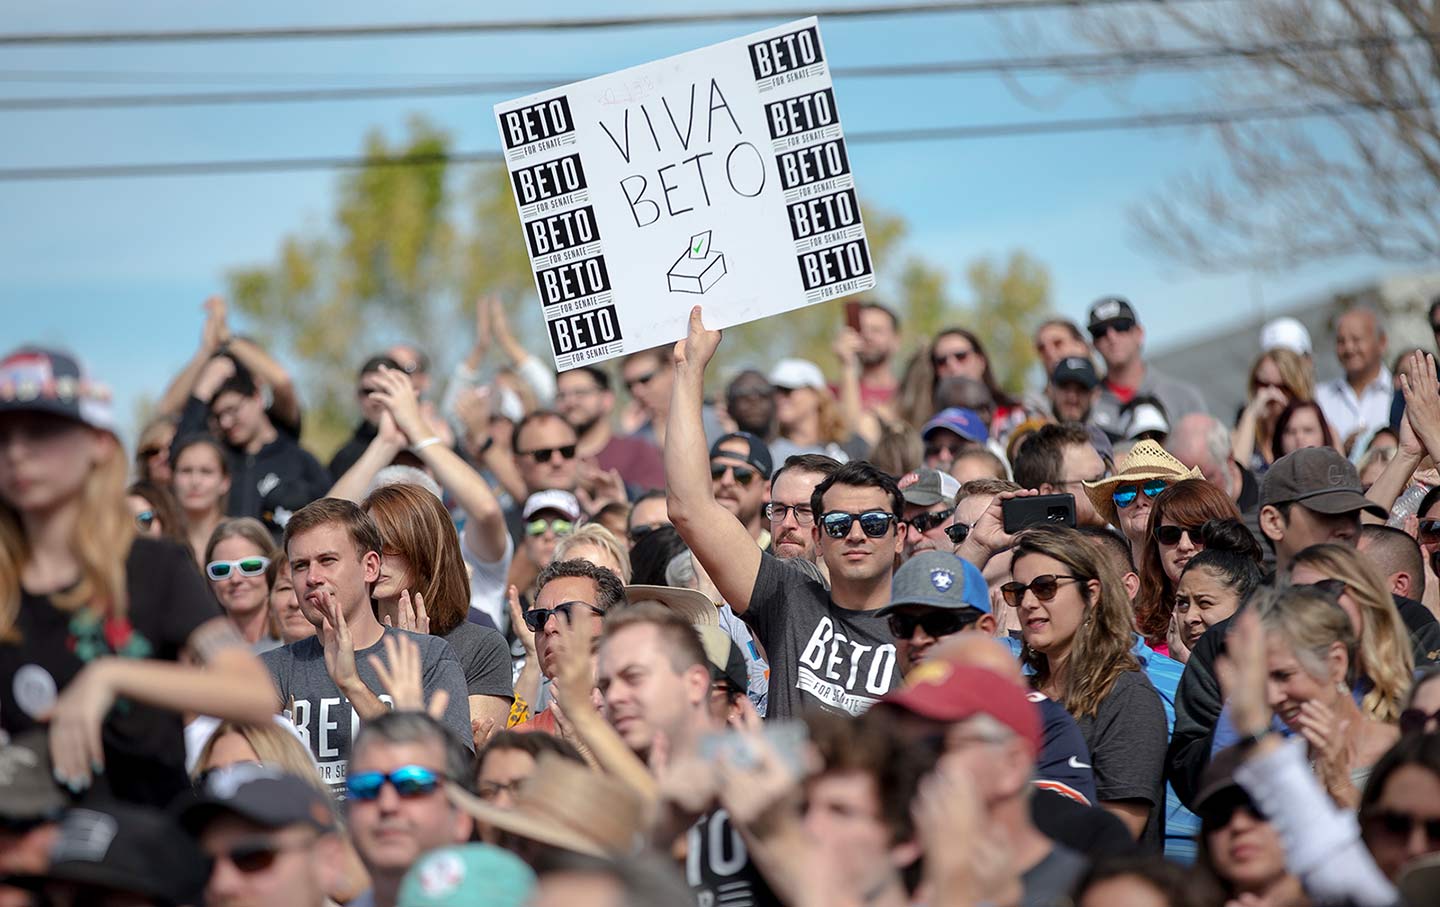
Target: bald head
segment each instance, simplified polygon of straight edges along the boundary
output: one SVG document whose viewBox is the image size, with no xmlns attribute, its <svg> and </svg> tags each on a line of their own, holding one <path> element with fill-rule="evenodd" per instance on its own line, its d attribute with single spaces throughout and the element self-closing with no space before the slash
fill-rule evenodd
<svg viewBox="0 0 1440 907">
<path fill-rule="evenodd" d="M 1028 686 L 1018 662 L 1005 645 L 992 637 L 977 633 L 959 633 L 946 638 L 933 647 L 926 657 L 926 661 L 936 659 L 950 664 L 975 667 L 990 670 L 1022 686 Z"/>
<path fill-rule="evenodd" d="M 1368 307 L 1360 306 L 1346 310 L 1336 322 L 1336 354 L 1348 380 L 1353 384 L 1362 380 L 1372 380 L 1374 375 L 1378 374 L 1385 351 L 1385 331 L 1376 312 Z"/>
</svg>

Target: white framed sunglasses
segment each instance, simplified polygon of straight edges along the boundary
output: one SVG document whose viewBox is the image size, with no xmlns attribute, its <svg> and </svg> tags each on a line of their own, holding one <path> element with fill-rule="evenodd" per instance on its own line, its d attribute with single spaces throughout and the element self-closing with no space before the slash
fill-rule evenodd
<svg viewBox="0 0 1440 907">
<path fill-rule="evenodd" d="M 209 578 L 214 581 L 222 581 L 230 577 L 232 573 L 237 571 L 241 576 L 252 577 L 259 576 L 265 573 L 272 562 L 268 557 L 256 556 L 234 560 L 218 560 L 207 563 L 206 572 Z"/>
</svg>

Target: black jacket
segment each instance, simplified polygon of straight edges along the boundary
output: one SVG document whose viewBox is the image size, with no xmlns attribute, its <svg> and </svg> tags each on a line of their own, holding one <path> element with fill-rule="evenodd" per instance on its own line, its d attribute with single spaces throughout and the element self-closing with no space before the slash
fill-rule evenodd
<svg viewBox="0 0 1440 907">
<path fill-rule="evenodd" d="M 368 422 L 362 421 L 350 438 L 335 454 L 329 464 L 328 469 L 331 476 L 337 481 L 347 472 L 363 454 L 378 433 L 378 428 Z"/>
</svg>

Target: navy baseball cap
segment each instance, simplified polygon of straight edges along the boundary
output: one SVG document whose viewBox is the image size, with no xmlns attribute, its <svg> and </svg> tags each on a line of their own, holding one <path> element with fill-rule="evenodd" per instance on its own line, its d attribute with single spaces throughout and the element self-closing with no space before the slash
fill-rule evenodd
<svg viewBox="0 0 1440 907">
<path fill-rule="evenodd" d="M 773 470 L 773 461 L 768 446 L 764 441 L 752 434 L 742 431 L 735 431 L 727 434 L 718 439 L 711 448 L 709 455 L 712 460 L 718 457 L 729 457 L 742 460 L 757 470 L 765 480 L 769 480 Z M 734 446 L 735 442 L 743 443 L 746 449 L 744 453 L 722 447 L 728 443 Z"/>
</svg>

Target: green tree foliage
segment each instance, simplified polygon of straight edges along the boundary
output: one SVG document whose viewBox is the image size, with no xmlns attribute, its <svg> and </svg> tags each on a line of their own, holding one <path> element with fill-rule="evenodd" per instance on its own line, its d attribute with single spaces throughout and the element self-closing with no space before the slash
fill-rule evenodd
<svg viewBox="0 0 1440 907">
<path fill-rule="evenodd" d="M 1045 267 L 1023 252 L 1016 251 L 1000 266 L 988 259 L 976 261 L 967 268 L 966 276 L 973 299 L 967 315 L 967 322 L 984 341 L 998 381 L 1008 390 L 1015 392 L 1022 390 L 1028 373 L 1038 360 L 1031 339 L 1032 330 L 1050 311 L 1050 276 Z"/>
</svg>

